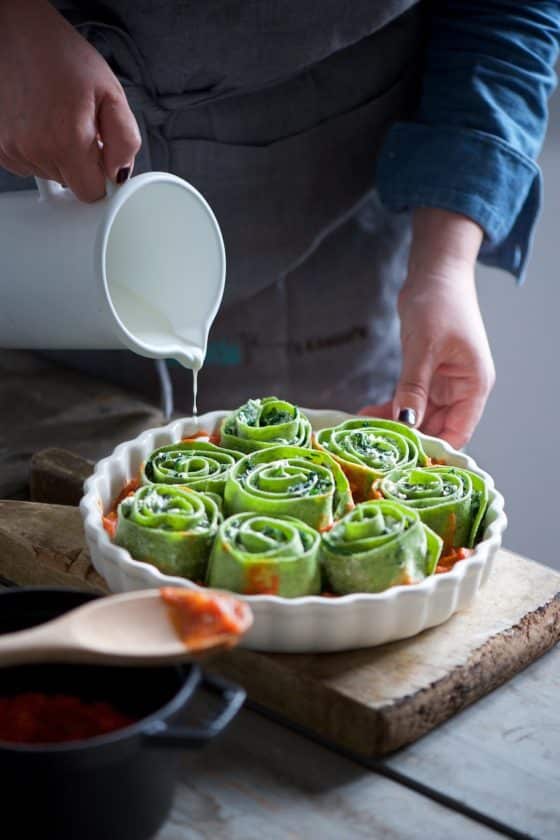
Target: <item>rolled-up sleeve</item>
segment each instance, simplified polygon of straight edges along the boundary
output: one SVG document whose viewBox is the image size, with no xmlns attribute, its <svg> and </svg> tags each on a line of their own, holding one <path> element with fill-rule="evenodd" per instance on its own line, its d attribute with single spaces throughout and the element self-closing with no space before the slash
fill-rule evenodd
<svg viewBox="0 0 560 840">
<path fill-rule="evenodd" d="M 430 4 L 428 41 L 419 108 L 414 121 L 397 123 L 389 130 L 378 161 L 377 184 L 382 201 L 391 209 L 401 211 L 420 206 L 436 207 L 464 214 L 480 224 L 485 234 L 479 260 L 507 270 L 522 280 L 541 201 L 541 173 L 536 162 L 547 126 L 547 101 L 556 81 L 554 69 L 560 37 L 560 1 L 531 2 L 439 0 Z"/>
</svg>

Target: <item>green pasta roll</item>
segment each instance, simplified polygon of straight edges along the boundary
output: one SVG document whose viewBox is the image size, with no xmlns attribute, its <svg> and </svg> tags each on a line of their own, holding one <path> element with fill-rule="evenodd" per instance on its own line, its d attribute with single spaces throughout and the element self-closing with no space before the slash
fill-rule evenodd
<svg viewBox="0 0 560 840">
<path fill-rule="evenodd" d="M 249 511 L 266 515 L 292 516 L 319 530 L 330 527 L 334 521 L 342 516 L 354 506 L 348 482 L 340 467 L 327 453 L 293 446 L 277 446 L 261 450 L 245 456 L 231 470 L 225 489 L 225 510 L 227 515 Z"/>
<path fill-rule="evenodd" d="M 321 590 L 321 576 L 319 558 L 320 536 L 318 532 L 303 522 L 292 517 L 268 516 L 248 512 L 234 515 L 223 522 L 219 529 L 209 560 L 207 582 L 209 586 L 244 594 L 269 594 L 288 598 L 319 594 Z"/>
<path fill-rule="evenodd" d="M 283 444 L 309 448 L 311 444 L 311 425 L 309 420 L 302 414 L 297 406 L 274 397 L 266 397 L 258 399 L 251 399 L 226 417 L 222 422 L 220 432 L 220 445 L 247 453 L 269 447 Z"/>
<path fill-rule="evenodd" d="M 119 505 L 115 542 L 127 549 L 135 559 L 153 564 L 166 574 L 178 575 L 199 581 L 204 580 L 210 550 L 221 520 L 216 502 L 208 496 L 190 489 L 163 484 L 150 484 L 141 487 L 133 494 L 124 499 Z"/>
<path fill-rule="evenodd" d="M 417 583 L 434 572 L 442 549 L 442 539 L 423 523 L 416 511 L 396 502 L 385 500 L 371 500 L 359 504 L 330 530 L 322 535 L 321 555 L 325 575 L 333 591 L 341 595 L 358 592 L 381 592 L 394 585 Z"/>
<path fill-rule="evenodd" d="M 163 446 L 153 451 L 143 466 L 141 478 L 143 484 L 151 483 L 181 485 L 202 492 L 208 492 L 223 495 L 226 480 L 233 465 L 243 456 L 238 452 L 229 450 L 208 442 L 193 439 Z"/>
<path fill-rule="evenodd" d="M 424 452 L 418 435 L 406 425 L 392 421 L 365 417 L 346 421 L 335 427 L 323 429 L 316 434 L 315 444 L 318 449 L 326 451 L 334 457 L 342 467 L 349 480 L 353 495 L 356 501 L 362 501 L 371 498 L 373 482 L 395 468 L 428 464 L 428 460 Z"/>
<path fill-rule="evenodd" d="M 481 477 L 465 469 L 449 466 L 436 466 L 425 468 L 399 469 L 391 472 L 375 484 L 385 498 L 402 503 L 417 510 L 423 522 L 442 537 L 446 548 L 473 547 L 488 503 L 488 490 L 485 482 Z"/>
</svg>

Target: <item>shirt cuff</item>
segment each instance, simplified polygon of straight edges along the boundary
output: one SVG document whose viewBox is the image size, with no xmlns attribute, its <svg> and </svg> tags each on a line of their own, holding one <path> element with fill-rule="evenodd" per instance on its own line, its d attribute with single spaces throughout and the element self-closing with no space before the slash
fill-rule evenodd
<svg viewBox="0 0 560 840">
<path fill-rule="evenodd" d="M 541 205 L 542 185 L 540 169 L 534 161 L 513 149 L 501 139 L 476 130 L 425 125 L 418 123 L 398 123 L 391 128 L 382 147 L 377 166 L 377 185 L 382 202 L 391 210 L 402 211 L 421 206 L 445 209 L 465 215 L 477 222 L 484 230 L 485 236 L 479 256 L 481 262 L 506 270 L 522 282 L 532 242 L 535 223 Z"/>
</svg>

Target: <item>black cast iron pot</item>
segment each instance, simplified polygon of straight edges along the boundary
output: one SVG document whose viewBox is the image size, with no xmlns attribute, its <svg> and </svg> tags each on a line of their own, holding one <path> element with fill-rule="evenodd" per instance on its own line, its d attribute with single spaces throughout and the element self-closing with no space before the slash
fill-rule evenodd
<svg viewBox="0 0 560 840">
<path fill-rule="evenodd" d="M 0 696 L 26 691 L 65 693 L 109 702 L 126 714 L 139 719 L 133 725 L 96 738 L 57 745 L 21 745 L 0 741 L 0 837 L 27 840 L 145 840 L 154 834 L 166 818 L 172 802 L 178 752 L 168 747 L 196 748 L 218 735 L 228 725 L 242 705 L 245 695 L 243 690 L 213 676 L 204 675 L 197 666 L 151 668 L 62 665 L 55 664 L 0 668 Z M 96 596 L 72 590 L 54 589 L 17 589 L 0 592 L 0 633 L 22 630 L 56 617 Z M 212 719 L 194 727 L 177 726 L 176 719 L 194 697 L 199 688 L 218 696 L 219 706 Z"/>
</svg>

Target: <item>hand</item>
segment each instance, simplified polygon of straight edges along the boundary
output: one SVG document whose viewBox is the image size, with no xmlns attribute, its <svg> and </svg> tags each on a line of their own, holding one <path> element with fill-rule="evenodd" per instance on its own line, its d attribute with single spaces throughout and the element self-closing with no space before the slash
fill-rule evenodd
<svg viewBox="0 0 560 840">
<path fill-rule="evenodd" d="M 141 143 L 138 128 L 121 85 L 99 53 L 45 0 L 0 0 L 0 165 L 16 175 L 33 175 L 57 181 L 70 188 L 83 201 L 93 202 L 105 194 L 105 176 L 118 183 L 127 178 Z"/>
<path fill-rule="evenodd" d="M 454 447 L 460 448 L 468 442 L 475 429 L 495 380 L 494 366 L 477 299 L 474 274 L 476 258 L 482 238 L 482 230 L 469 219 L 446 211 L 421 208 L 414 212 L 412 245 L 407 279 L 400 294 L 398 308 L 401 321 L 402 371 L 393 400 L 383 405 L 365 407 L 360 413 L 403 420 L 429 434 L 444 438 Z"/>
</svg>

